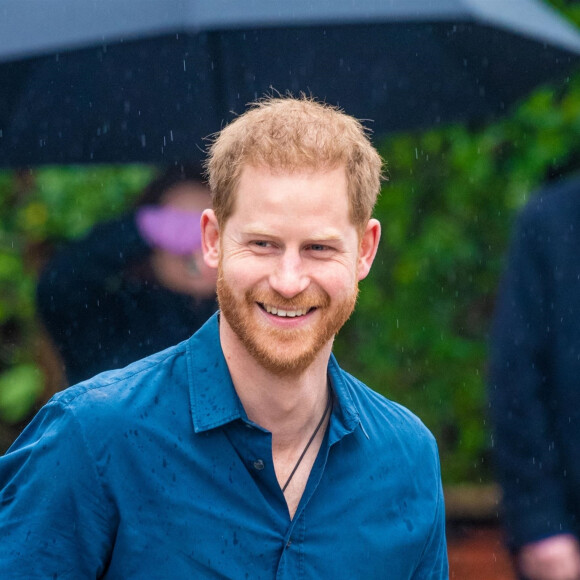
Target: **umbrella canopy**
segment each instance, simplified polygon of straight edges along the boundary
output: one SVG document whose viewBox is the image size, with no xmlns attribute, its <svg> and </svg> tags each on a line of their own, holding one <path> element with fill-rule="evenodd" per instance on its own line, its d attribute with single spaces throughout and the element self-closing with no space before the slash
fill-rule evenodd
<svg viewBox="0 0 580 580">
<path fill-rule="evenodd" d="M 0 165 L 15 166 L 55 163 L 116 162 L 159 162 L 203 158 L 203 137 L 216 131 L 251 102 L 270 90 L 304 92 L 344 108 L 348 113 L 367 120 L 375 134 L 469 119 L 484 119 L 499 113 L 539 83 L 565 77 L 580 60 L 580 37 L 574 28 L 538 0 L 330 0 L 248 0 L 243 3 L 233 0 L 98 0 L 4 0 L 0 9 Z"/>
</svg>

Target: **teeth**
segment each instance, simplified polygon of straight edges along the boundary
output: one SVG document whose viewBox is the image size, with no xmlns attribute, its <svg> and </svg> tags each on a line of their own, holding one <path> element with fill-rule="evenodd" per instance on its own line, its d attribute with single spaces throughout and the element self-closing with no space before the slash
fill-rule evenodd
<svg viewBox="0 0 580 580">
<path fill-rule="evenodd" d="M 294 317 L 301 316 L 305 315 L 308 311 L 308 309 L 289 310 L 285 310 L 279 309 L 275 307 L 267 305 L 264 305 L 265 310 L 269 313 L 282 317 Z"/>
</svg>

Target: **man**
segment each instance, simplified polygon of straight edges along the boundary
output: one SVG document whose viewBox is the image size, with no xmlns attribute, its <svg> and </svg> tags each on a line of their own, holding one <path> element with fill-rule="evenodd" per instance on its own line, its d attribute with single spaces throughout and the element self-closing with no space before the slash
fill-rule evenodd
<svg viewBox="0 0 580 580">
<path fill-rule="evenodd" d="M 577 254 L 580 243 L 580 178 L 576 177 L 548 187 L 533 197 L 518 219 L 511 244 L 508 266 L 503 280 L 496 310 L 491 343 L 489 384 L 490 406 L 495 429 L 494 444 L 498 477 L 503 489 L 504 518 L 509 544 L 514 554 L 521 577 L 530 580 L 580 580 L 580 326 L 577 321 L 580 310 L 580 261 Z"/>
<path fill-rule="evenodd" d="M 436 447 L 431 435 L 414 415 L 378 395 L 339 368 L 331 353 L 333 338 L 354 309 L 358 282 L 368 274 L 379 244 L 380 224 L 370 216 L 380 187 L 381 161 L 358 122 L 337 110 L 307 99 L 265 99 L 222 131 L 211 147 L 208 169 L 213 208 L 202 213 L 202 242 L 206 264 L 218 269 L 219 313 L 188 341 L 115 372 L 104 373 L 53 398 L 0 463 L 0 533 L 0 571 L 15 577 L 188 578 L 349 578 L 434 579 L 447 577 L 444 512 Z"/>
</svg>

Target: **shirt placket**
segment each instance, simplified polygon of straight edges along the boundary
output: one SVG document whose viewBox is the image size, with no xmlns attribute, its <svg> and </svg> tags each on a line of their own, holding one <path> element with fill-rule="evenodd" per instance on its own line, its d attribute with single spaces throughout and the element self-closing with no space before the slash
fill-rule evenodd
<svg viewBox="0 0 580 580">
<path fill-rule="evenodd" d="M 280 556 L 275 578 L 289 580 L 304 578 L 305 570 L 303 563 L 304 552 L 303 547 L 306 540 L 306 509 L 320 482 L 326 465 L 330 447 L 336 443 L 349 431 L 344 429 L 335 416 L 331 415 L 330 424 L 311 472 L 304 492 L 294 518 L 290 520 L 286 502 L 275 473 L 272 456 L 272 440 L 270 432 L 246 419 L 240 419 L 226 427 L 227 435 L 261 492 L 265 500 L 276 515 L 277 532 L 281 535 Z"/>
<path fill-rule="evenodd" d="M 316 460 L 313 466 L 305 489 L 294 517 L 289 526 L 284 541 L 284 547 L 276 574 L 276 579 L 283 579 L 292 580 L 305 577 L 305 571 L 303 563 L 304 553 L 303 547 L 306 540 L 306 512 L 309 503 L 316 491 L 322 478 L 327 461 L 330 446 L 328 432 L 325 436 Z"/>
<path fill-rule="evenodd" d="M 288 510 L 275 473 L 272 456 L 272 442 L 271 433 L 248 420 L 238 420 L 224 428 L 225 433 L 266 502 L 275 515 L 277 530 L 280 534 L 281 542 L 285 535 L 286 526 L 288 521 Z"/>
</svg>

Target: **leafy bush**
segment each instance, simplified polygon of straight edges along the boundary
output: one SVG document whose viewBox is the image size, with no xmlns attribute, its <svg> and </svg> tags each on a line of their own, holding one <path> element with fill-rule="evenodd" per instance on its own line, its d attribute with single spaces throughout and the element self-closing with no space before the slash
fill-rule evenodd
<svg viewBox="0 0 580 580">
<path fill-rule="evenodd" d="M 562 92 L 540 89 L 507 118 L 482 129 L 454 126 L 426 132 L 393 136 L 380 148 L 389 165 L 389 178 L 375 212 L 383 225 L 383 237 L 376 264 L 368 280 L 364 281 L 356 313 L 337 339 L 336 351 L 347 368 L 374 388 L 416 412 L 437 436 L 441 452 L 443 475 L 445 482 L 477 482 L 489 480 L 485 385 L 486 367 L 486 343 L 495 294 L 514 216 L 539 185 L 580 168 L 580 77 L 575 77 Z"/>
<path fill-rule="evenodd" d="M 487 333 L 496 290 L 514 216 L 538 186 L 580 168 L 580 77 L 573 77 L 562 92 L 547 88 L 538 90 L 508 117 L 486 127 L 450 126 L 431 131 L 390 136 L 379 148 L 388 165 L 388 177 L 375 214 L 383 223 L 383 237 L 377 260 L 369 278 L 363 282 L 357 310 L 337 339 L 335 351 L 344 366 L 374 388 L 416 412 L 436 435 L 440 448 L 445 482 L 477 482 L 489 480 L 485 385 Z M 46 168 L 32 172 L 0 172 L 0 334 L 0 440 L 0 451 L 45 397 L 47 388 L 40 397 L 34 369 L 39 366 L 38 329 L 34 314 L 34 290 L 37 273 L 47 251 L 46 243 L 79 235 L 95 222 L 123 210 L 154 172 L 150 166 Z M 18 395 L 14 377 L 20 377 L 22 386 Z M 16 426 L 6 435 L 6 424 Z"/>
<path fill-rule="evenodd" d="M 34 294 L 38 272 L 55 242 L 81 235 L 95 222 L 121 212 L 152 177 L 154 168 L 143 166 L 122 167 L 49 167 L 32 171 L 0 171 L 0 320 L 0 452 L 5 449 L 32 413 L 51 391 L 63 385 L 49 385 L 47 376 L 42 382 L 40 370 L 45 370 L 39 343 L 41 336 L 35 314 Z"/>
</svg>

